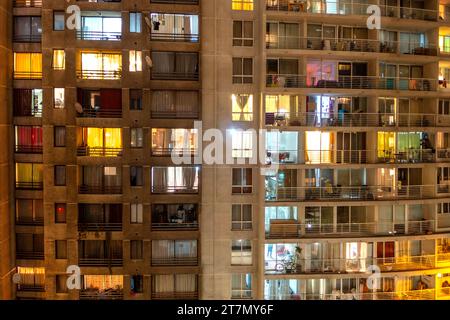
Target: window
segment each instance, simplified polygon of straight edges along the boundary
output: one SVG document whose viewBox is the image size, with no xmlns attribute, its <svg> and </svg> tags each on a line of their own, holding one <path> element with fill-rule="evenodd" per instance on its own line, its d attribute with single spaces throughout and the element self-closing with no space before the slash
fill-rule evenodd
<svg viewBox="0 0 450 320">
<path fill-rule="evenodd" d="M 30 53 L 22 52 L 20 53 L 14 52 L 14 79 L 42 79 L 42 53 Z"/>
<path fill-rule="evenodd" d="M 40 117 L 42 116 L 43 98 L 42 89 L 13 89 L 13 98 L 14 116 L 31 116 Z"/>
<path fill-rule="evenodd" d="M 254 7 L 253 0 L 232 0 L 232 10 L 239 10 L 252 11 Z"/>
<path fill-rule="evenodd" d="M 66 166 L 62 165 L 56 165 L 54 168 L 54 185 L 57 186 L 65 186 L 66 184 Z"/>
<path fill-rule="evenodd" d="M 15 214 L 16 212 L 16 225 L 43 225 L 44 220 L 44 216 L 43 199 L 16 199 Z"/>
<path fill-rule="evenodd" d="M 55 127 L 54 128 L 54 147 L 64 147 L 66 142 L 66 127 L 62 126 L 57 126 Z"/>
<path fill-rule="evenodd" d="M 450 99 L 440 99 L 439 102 L 439 115 L 450 115 Z"/>
<path fill-rule="evenodd" d="M 65 89 L 63 88 L 54 88 L 54 108 L 56 108 L 60 109 L 64 108 L 65 93 Z"/>
<path fill-rule="evenodd" d="M 232 121 L 253 121 L 253 95 L 249 94 L 232 94 Z"/>
<path fill-rule="evenodd" d="M 233 168 L 232 171 L 232 193 L 235 194 L 245 194 L 252 193 L 252 169 L 250 168 Z"/>
<path fill-rule="evenodd" d="M 131 166 L 130 169 L 130 185 L 133 186 L 142 186 L 143 184 L 143 167 L 141 166 Z"/>
<path fill-rule="evenodd" d="M 181 41 L 192 42 L 198 42 L 199 38 L 199 22 L 198 15 L 175 14 L 165 13 L 150 13 L 151 25 L 151 38 L 157 40 Z"/>
<path fill-rule="evenodd" d="M 450 203 L 448 202 L 444 202 L 446 203 L 441 203 L 437 204 L 438 210 L 438 214 L 450 214 Z"/>
<path fill-rule="evenodd" d="M 200 167 L 196 166 L 174 167 L 152 167 L 152 193 L 198 193 L 199 183 Z"/>
<path fill-rule="evenodd" d="M 131 292 L 135 294 L 138 293 L 142 293 L 143 291 L 143 276 L 141 275 L 132 275 L 130 279 L 131 283 L 130 284 Z"/>
<path fill-rule="evenodd" d="M 251 158 L 253 155 L 253 143 L 254 131 L 231 130 L 232 153 L 232 157 L 237 158 Z"/>
<path fill-rule="evenodd" d="M 250 204 L 233 204 L 232 207 L 232 230 L 251 230 L 252 228 L 252 205 Z"/>
<path fill-rule="evenodd" d="M 233 46 L 253 46 L 253 21 L 233 21 Z"/>
<path fill-rule="evenodd" d="M 130 110 L 142 110 L 142 90 L 140 89 L 130 89 Z"/>
<path fill-rule="evenodd" d="M 63 31 L 65 28 L 65 13 L 62 11 L 55 11 L 53 14 L 53 30 L 56 31 Z"/>
<path fill-rule="evenodd" d="M 66 275 L 56 275 L 56 293 L 67 293 L 68 291 L 67 282 L 68 276 Z"/>
<path fill-rule="evenodd" d="M 199 95 L 198 91 L 181 91 L 169 90 L 165 91 L 159 90 L 154 90 L 151 95 L 151 112 L 152 118 L 197 118 L 199 111 Z"/>
<path fill-rule="evenodd" d="M 142 51 L 130 50 L 129 53 L 129 71 L 132 72 L 138 72 L 142 71 Z"/>
<path fill-rule="evenodd" d="M 122 128 L 99 128 L 90 127 L 86 128 L 78 128 L 78 136 L 82 138 L 78 140 L 79 145 L 77 146 L 81 148 L 82 152 L 81 154 L 89 156 L 95 156 L 116 157 L 122 155 Z"/>
<path fill-rule="evenodd" d="M 131 136 L 131 143 L 130 141 L 131 147 L 132 148 L 142 148 L 143 146 L 143 128 L 131 128 L 131 133 L 130 138 Z"/>
<path fill-rule="evenodd" d="M 56 203 L 55 206 L 55 223 L 66 223 L 66 204 L 64 203 Z"/>
<path fill-rule="evenodd" d="M 141 31 L 141 26 L 142 14 L 139 12 L 130 12 L 130 32 L 133 33 L 140 33 Z"/>
<path fill-rule="evenodd" d="M 43 130 L 42 126 L 15 126 L 15 152 L 32 153 L 42 153 L 43 134 Z"/>
<path fill-rule="evenodd" d="M 58 259 L 67 259 L 67 241 L 65 240 L 55 240 L 55 258 Z"/>
<path fill-rule="evenodd" d="M 233 58 L 233 84 L 249 84 L 253 83 L 253 59 L 251 58 Z"/>
<path fill-rule="evenodd" d="M 121 78 L 122 64 L 122 54 L 119 52 L 98 52 L 88 51 L 86 52 L 81 52 L 81 72 L 77 72 L 78 78 L 83 79 L 90 79 L 113 80 Z"/>
<path fill-rule="evenodd" d="M 64 70 L 65 68 L 65 50 L 61 49 L 54 49 L 53 52 L 53 57 L 52 66 L 54 70 Z"/>
<path fill-rule="evenodd" d="M 231 265 L 252 265 L 252 247 L 251 240 L 233 240 L 232 242 Z"/>
<path fill-rule="evenodd" d="M 121 40 L 122 34 L 122 12 L 106 11 L 99 11 L 95 12 L 85 11 L 81 11 L 81 33 L 80 30 L 77 33 L 77 39 L 84 40 L 90 40 L 117 41 Z"/>
<path fill-rule="evenodd" d="M 143 241 L 141 240 L 131 240 L 130 243 L 130 259 L 135 260 L 139 260 L 143 258 Z"/>
<path fill-rule="evenodd" d="M 252 284 L 251 274 L 232 274 L 231 288 L 232 290 L 231 298 L 234 299 L 247 299 L 252 297 L 252 293 L 251 282 Z"/>
<path fill-rule="evenodd" d="M 143 204 L 131 204 L 131 223 L 134 224 L 139 224 L 143 223 Z"/>
<path fill-rule="evenodd" d="M 43 163 L 16 163 L 16 177 L 15 175 L 16 188 L 21 189 L 42 189 L 43 185 Z"/>
<path fill-rule="evenodd" d="M 41 36 L 42 32 L 41 17 L 39 16 L 14 16 L 14 23 L 13 30 L 14 28 L 13 41 L 16 42 L 41 42 Z"/>
</svg>

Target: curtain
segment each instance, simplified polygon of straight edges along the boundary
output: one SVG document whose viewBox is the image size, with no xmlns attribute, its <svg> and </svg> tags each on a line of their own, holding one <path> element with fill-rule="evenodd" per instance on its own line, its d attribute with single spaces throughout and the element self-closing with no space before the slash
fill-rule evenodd
<svg viewBox="0 0 450 320">
<path fill-rule="evenodd" d="M 156 275 L 152 278 L 154 279 L 153 285 L 154 285 L 153 289 L 155 293 L 159 293 L 172 292 L 175 290 L 175 275 Z"/>
<path fill-rule="evenodd" d="M 175 291 L 178 292 L 196 292 L 197 290 L 197 279 L 195 274 L 176 274 L 175 277 Z"/>
<path fill-rule="evenodd" d="M 82 167 L 82 184 L 89 186 L 97 186 L 99 187 L 103 185 L 103 169 L 102 167 L 94 166 L 86 166 Z"/>
<path fill-rule="evenodd" d="M 42 146 L 42 127 L 36 126 L 17 126 L 16 129 L 16 145 L 21 146 L 30 146 L 35 147 Z"/>
<path fill-rule="evenodd" d="M 160 73 L 171 73 L 175 71 L 175 53 L 171 52 L 152 52 L 153 67 L 152 71 L 157 74 Z"/>
<path fill-rule="evenodd" d="M 20 40 L 24 39 L 25 40 L 29 39 L 29 38 L 31 34 L 31 17 L 26 16 L 24 17 L 14 17 L 14 36 L 19 38 Z"/>
<path fill-rule="evenodd" d="M 54 69 L 61 70 L 65 68 L 65 51 L 63 50 L 53 50 L 53 67 Z"/>
<path fill-rule="evenodd" d="M 186 189 L 191 190 L 198 187 L 198 171 L 196 167 L 183 167 L 182 169 L 183 181 L 183 185 Z"/>
<path fill-rule="evenodd" d="M 152 170 L 152 188 L 159 190 L 159 189 L 166 190 L 168 186 L 167 168 L 159 167 L 154 167 Z"/>
<path fill-rule="evenodd" d="M 152 111 L 155 112 L 174 112 L 176 111 L 175 104 L 175 91 L 153 91 L 152 94 Z"/>
<path fill-rule="evenodd" d="M 193 258 L 197 257 L 197 241 L 195 240 L 191 240 L 189 241 L 175 241 L 174 247 L 175 257 L 180 258 Z"/>
<path fill-rule="evenodd" d="M 176 70 L 174 70 L 178 73 L 185 74 L 193 74 L 197 72 L 197 63 L 198 58 L 197 57 L 197 53 L 176 53 Z"/>
<path fill-rule="evenodd" d="M 84 289 L 93 288 L 100 289 L 98 290 L 103 290 L 111 288 L 123 288 L 123 276 L 121 275 L 84 275 Z"/>
<path fill-rule="evenodd" d="M 157 259 L 167 259 L 174 258 L 175 254 L 175 241 L 173 240 L 155 240 L 157 241 L 152 241 L 152 258 Z"/>
<path fill-rule="evenodd" d="M 122 147 L 122 129 L 120 128 L 104 128 L 104 137 L 105 135 L 104 146 L 106 148 L 110 148 L 121 149 Z M 117 151 L 116 155 L 121 152 Z"/>
<path fill-rule="evenodd" d="M 121 167 L 104 167 L 104 180 L 105 186 L 112 187 L 120 187 L 122 184 Z"/>
<path fill-rule="evenodd" d="M 116 54 L 114 53 L 110 54 L 108 53 L 104 53 L 102 57 L 103 61 L 103 70 L 106 71 L 120 71 L 122 68 L 122 58 L 120 54 Z"/>
<path fill-rule="evenodd" d="M 31 111 L 32 111 L 31 107 L 32 97 L 32 90 L 30 89 L 14 89 L 13 99 L 14 103 L 14 115 L 17 116 L 31 116 Z"/>
<path fill-rule="evenodd" d="M 22 79 L 40 79 L 42 76 L 42 53 L 18 53 L 14 52 L 14 66 L 15 78 Z"/>
<path fill-rule="evenodd" d="M 199 99 L 198 96 L 198 92 L 194 91 L 177 91 L 176 94 L 176 107 L 177 111 L 182 113 L 184 114 L 188 114 L 193 112 L 197 112 L 198 108 Z"/>
</svg>

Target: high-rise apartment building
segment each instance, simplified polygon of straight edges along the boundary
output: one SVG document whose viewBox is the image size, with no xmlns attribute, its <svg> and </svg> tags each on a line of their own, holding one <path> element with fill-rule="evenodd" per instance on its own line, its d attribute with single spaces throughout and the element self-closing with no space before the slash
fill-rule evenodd
<svg viewBox="0 0 450 320">
<path fill-rule="evenodd" d="M 38 299 L 450 299 L 450 89 L 450 4 L 443 0 L 101 0 L 94 1 L 10 0 L 0 3 L 0 99 L 5 104 L 0 116 L 0 298 Z M 191 160 L 207 152 L 208 137 L 202 142 L 202 133 L 211 128 L 219 128 L 230 141 L 229 150 L 223 145 L 224 156 L 243 163 L 174 163 L 172 155 L 188 155 Z M 79 289 L 67 288 L 67 266 L 79 266 L 81 274 Z M 369 10 L 380 14 L 380 25 L 368 24 Z M 194 122 L 202 122 L 202 132 Z"/>
</svg>

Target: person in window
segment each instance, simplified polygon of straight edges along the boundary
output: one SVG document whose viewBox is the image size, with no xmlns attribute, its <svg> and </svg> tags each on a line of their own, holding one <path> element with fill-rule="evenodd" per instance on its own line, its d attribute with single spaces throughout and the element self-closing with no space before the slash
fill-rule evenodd
<svg viewBox="0 0 450 320">
<path fill-rule="evenodd" d="M 185 220 L 186 211 L 185 210 L 183 206 L 184 205 L 180 205 L 177 210 L 177 222 L 180 223 L 184 222 Z"/>
</svg>

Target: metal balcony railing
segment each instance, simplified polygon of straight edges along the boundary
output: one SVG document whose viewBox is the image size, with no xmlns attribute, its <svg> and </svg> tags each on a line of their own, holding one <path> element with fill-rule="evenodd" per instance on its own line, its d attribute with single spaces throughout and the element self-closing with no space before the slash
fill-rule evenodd
<svg viewBox="0 0 450 320">
<path fill-rule="evenodd" d="M 42 71 L 38 72 L 26 71 L 14 71 L 13 78 L 14 76 L 14 79 L 35 80 L 42 79 Z"/>
<path fill-rule="evenodd" d="M 42 145 L 16 145 L 15 148 L 15 152 L 18 153 L 34 153 L 38 154 L 43 152 L 43 148 Z"/>
<path fill-rule="evenodd" d="M 393 41 L 383 41 L 371 39 L 333 38 L 306 37 L 296 36 L 273 36 L 269 34 L 266 34 L 266 49 L 297 49 L 310 50 L 333 51 L 362 52 L 391 53 L 400 54 L 438 56 L 438 47 L 434 44 L 423 43 L 417 42 Z"/>
<path fill-rule="evenodd" d="M 81 31 L 77 31 L 77 40 L 81 40 L 112 41 L 120 41 L 122 38 L 122 34 L 119 32 L 113 32 L 103 31 L 105 32 L 97 31 L 93 31 L 79 30 Z"/>
<path fill-rule="evenodd" d="M 163 223 L 152 223 L 151 225 L 151 229 L 154 230 L 198 230 L 198 223 L 199 222 L 196 221 L 192 222 L 183 222 Z"/>
<path fill-rule="evenodd" d="M 79 260 L 79 265 L 82 266 L 89 266 L 106 267 L 110 266 L 115 267 L 121 267 L 123 264 L 123 259 L 121 258 L 84 258 L 80 257 Z"/>
<path fill-rule="evenodd" d="M 23 43 L 21 42 L 36 43 L 41 42 L 42 37 L 39 33 L 39 35 L 25 34 L 19 35 L 21 34 L 14 34 L 13 37 L 13 42 L 18 42 Z"/>
<path fill-rule="evenodd" d="M 200 116 L 198 111 L 186 111 L 176 110 L 176 106 L 173 111 L 166 111 L 156 110 L 152 108 L 151 115 L 152 119 L 196 119 Z M 167 107 L 166 108 L 162 108 L 165 109 L 169 110 L 172 108 Z"/>
<path fill-rule="evenodd" d="M 198 257 L 172 257 L 160 258 L 152 257 L 151 264 L 154 266 L 161 266 L 165 265 L 168 266 L 172 265 L 181 266 L 197 266 L 198 264 Z"/>
<path fill-rule="evenodd" d="M 334 259 L 301 259 L 297 261 L 297 265 L 291 268 L 286 268 L 284 262 L 280 260 L 266 260 L 265 274 L 300 274 L 323 273 L 340 273 L 344 272 L 351 273 L 367 273 L 367 267 L 371 265 L 375 265 L 379 266 L 382 272 L 408 271 L 423 270 L 430 269 L 436 267 L 435 259 L 435 255 L 423 255 L 421 256 L 409 256 L 386 258 L 367 258 L 345 259 L 338 258 Z"/>
<path fill-rule="evenodd" d="M 43 188 L 43 183 L 42 181 L 32 182 L 17 182 L 16 180 L 16 189 L 29 190 L 42 190 Z"/>
<path fill-rule="evenodd" d="M 265 125 L 270 126 L 300 126 L 321 128 L 326 127 L 417 127 L 446 127 L 450 125 L 450 117 L 445 115 L 412 113 L 408 114 L 368 113 L 350 113 L 344 112 L 335 114 L 333 113 L 310 113 L 288 112 L 266 112 L 265 117 Z"/>
<path fill-rule="evenodd" d="M 80 291 L 79 296 L 80 300 L 123 300 L 123 290 L 113 289 L 115 288 L 111 288 L 107 289 L 103 289 L 102 291 L 96 290 L 84 289 Z"/>
<path fill-rule="evenodd" d="M 22 292 L 45 292 L 45 284 L 43 283 L 41 284 L 18 284 L 17 287 L 17 291 Z"/>
<path fill-rule="evenodd" d="M 195 42 L 195 43 L 199 42 L 199 35 L 197 34 L 188 34 L 174 33 L 166 33 L 152 32 L 151 35 L 151 40 L 162 41 L 170 41 L 191 42 Z"/>
<path fill-rule="evenodd" d="M 369 186 L 341 187 L 337 186 L 323 187 L 279 187 L 274 190 L 266 190 L 266 201 L 309 201 L 332 200 L 355 201 L 359 200 L 366 201 L 384 200 L 405 199 L 429 199 L 435 197 L 436 185 L 405 185 L 403 186 Z"/>
<path fill-rule="evenodd" d="M 152 156 L 169 156 L 173 155 L 184 156 L 191 155 L 189 156 L 194 156 L 198 154 L 198 149 L 196 148 L 177 148 L 157 147 L 152 147 Z"/>
<path fill-rule="evenodd" d="M 44 224 L 44 218 L 42 217 L 26 217 L 20 216 L 16 218 L 16 225 L 27 226 L 43 226 Z"/>
<path fill-rule="evenodd" d="M 18 8 L 25 7 L 34 7 L 38 8 L 42 7 L 42 0 L 14 0 L 13 2 L 13 6 Z"/>
<path fill-rule="evenodd" d="M 95 118 L 121 118 L 122 116 L 122 109 L 101 109 L 103 108 L 96 109 L 84 108 L 82 113 L 78 113 L 77 115 L 78 117 Z"/>
<path fill-rule="evenodd" d="M 151 79 L 154 80 L 179 80 L 194 81 L 198 81 L 199 79 L 199 73 L 197 72 L 163 72 L 153 71 L 151 74 Z"/>
<path fill-rule="evenodd" d="M 82 194 L 121 194 L 122 192 L 122 186 L 96 186 L 83 185 L 79 186 L 79 193 Z"/>
<path fill-rule="evenodd" d="M 97 232 L 116 231 L 122 231 L 122 223 L 99 222 L 98 222 L 79 222 L 78 225 L 78 230 L 84 232 Z"/>
<path fill-rule="evenodd" d="M 312 78 L 308 79 L 305 75 L 287 74 L 268 74 L 266 77 L 266 87 L 289 88 L 307 88 L 330 89 L 369 89 L 386 90 L 429 91 L 437 91 L 438 81 L 439 80 L 419 78 L 387 78 L 372 76 L 339 76 L 337 80 L 328 80 L 320 79 L 316 81 Z"/>
<path fill-rule="evenodd" d="M 198 186 L 191 186 L 193 187 L 185 186 L 152 186 L 152 193 L 158 193 L 163 194 L 167 193 L 171 194 L 182 193 L 190 194 L 194 194 L 198 193 Z"/>
<path fill-rule="evenodd" d="M 269 11 L 283 11 L 318 14 L 341 15 L 368 15 L 367 10 L 371 4 L 363 3 L 345 3 L 331 2 L 327 1 L 327 5 L 323 5 L 322 0 L 309 0 L 308 3 L 305 1 L 299 1 L 295 2 L 290 0 L 266 0 L 266 9 Z M 381 11 L 381 15 L 385 17 L 408 19 L 413 19 L 431 21 L 437 21 L 438 17 L 438 10 L 432 10 L 392 6 L 386 6 L 380 5 Z"/>
<path fill-rule="evenodd" d="M 291 294 L 270 294 L 266 295 L 265 299 L 270 300 L 356 300 L 426 300 L 435 300 L 435 289 L 426 289 L 424 290 L 416 290 L 404 291 L 363 293 L 341 292 L 334 294 L 295 293 Z M 271 292 L 270 288 L 268 292 Z"/>
<path fill-rule="evenodd" d="M 98 147 L 80 146 L 78 147 L 77 148 L 77 156 L 81 156 L 100 157 L 118 157 L 122 156 L 123 150 L 122 148 L 118 148 Z"/>
<path fill-rule="evenodd" d="M 121 79 L 122 75 L 122 70 L 118 69 L 120 70 L 78 70 L 76 71 L 78 80 L 79 79 L 90 80 L 90 79 L 97 80 L 116 80 Z"/>
<path fill-rule="evenodd" d="M 16 259 L 21 260 L 44 260 L 44 252 L 39 252 L 35 251 L 29 252 L 17 251 L 16 254 Z"/>
<path fill-rule="evenodd" d="M 198 299 L 198 292 L 178 292 L 174 291 L 170 292 L 156 292 L 152 291 L 151 296 L 152 299 L 159 300 L 194 300 Z"/>
<path fill-rule="evenodd" d="M 285 223 L 281 219 L 266 225 L 266 239 L 293 239 L 300 238 L 333 237 L 338 236 L 349 237 L 372 236 L 379 236 L 388 235 L 395 236 L 424 234 L 428 234 L 434 232 L 435 220 L 411 221 L 403 223 L 390 223 L 376 222 L 354 223 L 323 224 L 305 223 L 294 223 L 288 219 Z"/>
</svg>

